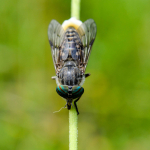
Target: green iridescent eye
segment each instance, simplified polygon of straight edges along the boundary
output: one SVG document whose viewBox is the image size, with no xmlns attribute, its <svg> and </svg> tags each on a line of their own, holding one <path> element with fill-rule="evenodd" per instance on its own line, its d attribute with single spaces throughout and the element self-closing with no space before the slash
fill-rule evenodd
<svg viewBox="0 0 150 150">
<path fill-rule="evenodd" d="M 67 99 L 68 95 L 68 86 L 60 85 L 58 86 L 57 86 L 56 90 L 58 94 L 62 97 Z"/>
<path fill-rule="evenodd" d="M 62 97 L 67 99 L 68 97 L 68 86 L 64 85 L 60 85 L 58 86 L 57 86 L 56 90 L 58 94 Z M 72 89 L 72 97 L 70 98 L 74 99 L 80 97 L 82 97 L 80 96 L 84 93 L 84 89 L 82 87 L 78 86 L 73 86 Z"/>
<path fill-rule="evenodd" d="M 82 87 L 78 86 L 73 86 L 72 89 L 72 95 L 73 99 L 80 97 L 82 97 L 80 96 L 84 93 L 84 89 Z"/>
</svg>

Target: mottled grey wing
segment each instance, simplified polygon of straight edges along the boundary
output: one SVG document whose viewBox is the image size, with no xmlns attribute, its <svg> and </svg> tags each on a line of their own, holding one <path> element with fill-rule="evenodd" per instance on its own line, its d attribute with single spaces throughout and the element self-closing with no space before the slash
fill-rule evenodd
<svg viewBox="0 0 150 150">
<path fill-rule="evenodd" d="M 81 41 L 83 45 L 83 48 L 81 52 L 82 53 L 81 55 L 83 63 L 85 66 L 84 65 L 85 69 L 86 69 L 86 68 L 90 54 L 92 46 L 96 36 L 97 29 L 96 24 L 93 19 L 89 19 L 82 24 L 81 25 L 77 30 L 78 33 L 80 37 Z"/>
<path fill-rule="evenodd" d="M 56 73 L 58 68 L 60 61 L 59 63 L 60 59 L 60 48 L 64 38 L 64 33 L 65 33 L 63 28 L 62 27 L 56 20 L 52 20 L 49 25 L 48 30 L 48 37 L 51 48 L 52 56 L 54 64 L 55 69 Z"/>
</svg>

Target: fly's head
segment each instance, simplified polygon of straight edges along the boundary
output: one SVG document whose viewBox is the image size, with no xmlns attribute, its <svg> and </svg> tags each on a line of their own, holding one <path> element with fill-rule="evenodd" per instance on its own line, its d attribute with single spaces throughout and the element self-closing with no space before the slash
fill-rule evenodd
<svg viewBox="0 0 150 150">
<path fill-rule="evenodd" d="M 58 94 L 62 97 L 66 99 L 67 103 L 67 106 L 68 110 L 71 109 L 72 101 L 75 99 L 77 99 L 81 97 L 84 92 L 84 88 L 80 86 L 70 86 L 64 85 L 60 85 L 58 86 L 57 86 L 56 90 Z"/>
</svg>

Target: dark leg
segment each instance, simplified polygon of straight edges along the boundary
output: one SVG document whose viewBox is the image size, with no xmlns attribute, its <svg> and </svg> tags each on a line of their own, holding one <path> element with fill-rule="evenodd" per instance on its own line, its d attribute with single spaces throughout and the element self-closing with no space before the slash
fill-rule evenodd
<svg viewBox="0 0 150 150">
<path fill-rule="evenodd" d="M 80 98 L 81 97 L 77 98 L 74 102 L 75 107 L 77 112 L 77 115 L 79 115 L 79 113 L 76 103 Z"/>
<path fill-rule="evenodd" d="M 86 73 L 88 74 L 85 74 L 85 78 L 86 78 L 91 75 L 89 74 L 91 73 Z"/>
</svg>

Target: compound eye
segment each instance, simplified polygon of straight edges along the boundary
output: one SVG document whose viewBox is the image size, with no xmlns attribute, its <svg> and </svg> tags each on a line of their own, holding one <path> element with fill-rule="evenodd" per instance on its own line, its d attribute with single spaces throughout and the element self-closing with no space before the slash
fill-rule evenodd
<svg viewBox="0 0 150 150">
<path fill-rule="evenodd" d="M 84 88 L 79 86 L 73 86 L 72 91 L 72 95 L 73 99 L 80 97 L 81 97 L 84 92 Z"/>
<path fill-rule="evenodd" d="M 67 86 L 60 85 L 56 87 L 56 91 L 61 97 L 66 98 L 68 97 L 68 86 Z"/>
</svg>

